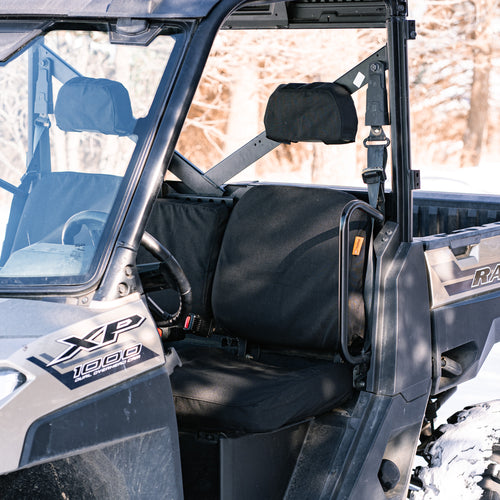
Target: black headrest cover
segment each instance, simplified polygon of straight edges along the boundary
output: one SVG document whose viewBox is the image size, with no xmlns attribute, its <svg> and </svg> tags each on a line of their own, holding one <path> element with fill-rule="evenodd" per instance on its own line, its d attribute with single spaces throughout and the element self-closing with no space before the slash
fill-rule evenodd
<svg viewBox="0 0 500 500">
<path fill-rule="evenodd" d="M 267 137 L 273 140 L 286 143 L 295 142 L 322 142 L 326 144 L 343 144 L 353 142 L 357 131 L 358 120 L 353 100 L 349 92 L 343 86 L 333 83 L 318 82 L 309 84 L 293 83 L 280 85 L 269 98 L 264 119 Z"/>
<path fill-rule="evenodd" d="M 64 84 L 59 91 L 55 108 L 55 116 L 58 127 L 66 132 L 80 132 L 84 131 L 123 136 L 131 134 L 134 129 L 136 121 L 133 116 L 130 99 L 127 89 L 119 82 L 106 79 L 96 79 L 84 77 L 75 77 Z"/>
</svg>

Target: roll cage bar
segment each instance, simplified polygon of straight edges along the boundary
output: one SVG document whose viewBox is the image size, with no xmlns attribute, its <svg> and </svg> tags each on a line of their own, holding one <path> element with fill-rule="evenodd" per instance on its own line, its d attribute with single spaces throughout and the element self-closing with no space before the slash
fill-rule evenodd
<svg viewBox="0 0 500 500">
<path fill-rule="evenodd" d="M 223 25 L 224 29 L 301 28 L 360 28 L 365 27 L 384 28 L 386 19 L 386 3 L 382 0 L 345 1 L 333 0 L 320 1 L 290 1 L 279 3 L 253 2 L 242 7 L 233 13 Z"/>
<path fill-rule="evenodd" d="M 29 93 L 28 100 L 29 104 L 28 125 L 28 148 L 27 161 L 28 165 L 27 174 L 33 169 L 32 163 L 36 150 L 40 149 L 39 167 L 50 170 L 50 142 L 47 132 L 50 125 L 48 115 L 53 113 L 54 105 L 53 101 L 52 82 L 53 77 L 63 84 L 75 77 L 82 76 L 79 72 L 43 43 L 39 43 L 30 50 L 29 73 Z"/>
<path fill-rule="evenodd" d="M 50 123 L 48 115 L 53 113 L 52 77 L 56 78 L 62 84 L 73 78 L 82 75 L 44 44 L 40 42 L 32 47 L 29 54 L 29 73 L 28 80 L 29 84 L 28 107 L 28 149 L 26 158 L 27 170 L 23 179 L 29 174 L 40 172 L 41 169 L 50 170 L 50 141 L 47 133 Z M 0 178 L 0 188 L 14 194 L 25 194 L 22 189 L 5 180 Z"/>
</svg>

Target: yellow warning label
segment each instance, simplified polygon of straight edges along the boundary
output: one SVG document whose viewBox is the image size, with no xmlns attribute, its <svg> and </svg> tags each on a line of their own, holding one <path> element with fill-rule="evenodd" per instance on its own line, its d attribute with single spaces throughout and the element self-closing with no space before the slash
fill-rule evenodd
<svg viewBox="0 0 500 500">
<path fill-rule="evenodd" d="M 359 256 L 364 242 L 364 238 L 359 236 L 356 236 L 354 242 L 352 253 L 353 256 Z"/>
</svg>

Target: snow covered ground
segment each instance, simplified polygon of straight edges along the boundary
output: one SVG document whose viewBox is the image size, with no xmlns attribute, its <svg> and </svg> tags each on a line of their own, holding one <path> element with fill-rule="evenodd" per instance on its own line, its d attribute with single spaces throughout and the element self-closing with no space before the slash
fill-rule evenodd
<svg viewBox="0 0 500 500">
<path fill-rule="evenodd" d="M 439 410 L 436 425 L 447 424 L 439 430 L 448 429 L 433 450 L 433 467 L 423 471 L 420 477 L 426 486 L 425 490 L 414 494 L 411 500 L 478 500 L 482 498 L 483 490 L 477 486 L 486 468 L 491 451 L 491 445 L 500 441 L 500 343 L 494 346 L 477 377 L 459 386 L 456 393 Z M 496 412 L 484 413 L 474 408 L 460 429 L 446 423 L 447 418 L 466 407 L 480 403 L 495 401 Z M 415 465 L 425 465 L 423 459 L 418 458 Z"/>
<path fill-rule="evenodd" d="M 456 424 L 450 424 L 442 427 L 444 434 L 435 442 L 430 450 L 431 454 L 431 466 L 420 471 L 419 477 L 423 484 L 425 489 L 413 493 L 412 500 L 477 500 L 485 498 L 499 498 L 495 496 L 483 496 L 482 486 L 494 487 L 494 491 L 498 491 L 496 480 L 490 479 L 498 475 L 498 468 L 497 459 L 492 459 L 493 447 L 500 441 L 500 428 L 498 424 L 500 417 L 500 400 L 491 403 L 477 406 L 460 414 Z M 490 478 L 484 477 L 487 469 Z"/>
</svg>

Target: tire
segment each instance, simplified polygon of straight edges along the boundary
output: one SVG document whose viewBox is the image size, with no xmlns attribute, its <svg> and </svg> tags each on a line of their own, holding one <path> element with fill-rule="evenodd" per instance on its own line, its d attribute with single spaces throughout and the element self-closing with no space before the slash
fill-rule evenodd
<svg viewBox="0 0 500 500">
<path fill-rule="evenodd" d="M 440 426 L 438 430 L 439 437 L 429 445 L 427 452 L 429 465 L 425 467 L 418 467 L 418 477 L 423 485 L 421 491 L 412 492 L 410 498 L 414 500 L 500 500 L 500 399 L 469 407 L 449 418 L 448 424 Z"/>
</svg>

